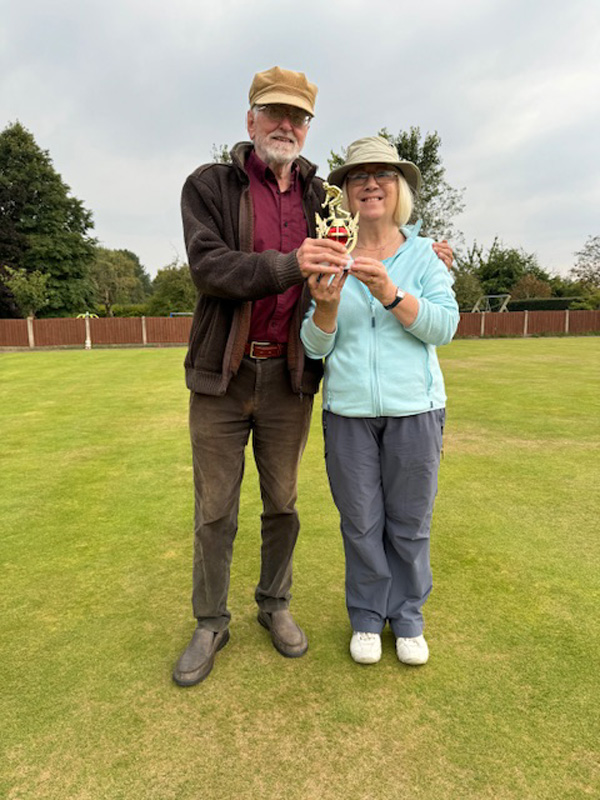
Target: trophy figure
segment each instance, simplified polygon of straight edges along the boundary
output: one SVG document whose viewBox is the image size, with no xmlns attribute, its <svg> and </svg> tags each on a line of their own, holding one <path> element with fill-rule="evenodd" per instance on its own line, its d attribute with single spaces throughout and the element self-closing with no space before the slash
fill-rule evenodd
<svg viewBox="0 0 600 800">
<path fill-rule="evenodd" d="M 324 187 L 326 194 L 322 207 L 328 209 L 329 214 L 325 219 L 316 213 L 317 238 L 327 238 L 341 243 L 350 252 L 356 244 L 358 233 L 358 227 L 359 211 L 353 216 L 347 211 L 341 207 L 342 199 L 342 192 L 340 188 L 324 182 Z"/>
</svg>

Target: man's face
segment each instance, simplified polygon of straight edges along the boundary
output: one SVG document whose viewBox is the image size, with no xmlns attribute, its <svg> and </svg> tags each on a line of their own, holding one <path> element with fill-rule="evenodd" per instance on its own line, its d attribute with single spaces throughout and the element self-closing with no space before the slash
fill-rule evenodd
<svg viewBox="0 0 600 800">
<path fill-rule="evenodd" d="M 262 161 L 269 165 L 278 166 L 292 163 L 302 150 L 308 130 L 309 124 L 295 125 L 285 113 L 286 107 L 277 105 L 276 109 L 281 120 L 272 119 L 272 115 L 266 109 L 249 110 L 247 117 L 247 127 L 250 138 L 253 142 L 257 154 Z M 299 112 L 295 107 L 288 107 L 293 118 Z"/>
</svg>

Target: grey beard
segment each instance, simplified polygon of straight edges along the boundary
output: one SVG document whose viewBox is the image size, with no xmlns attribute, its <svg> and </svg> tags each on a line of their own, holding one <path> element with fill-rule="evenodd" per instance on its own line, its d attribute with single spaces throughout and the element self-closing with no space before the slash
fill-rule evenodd
<svg viewBox="0 0 600 800">
<path fill-rule="evenodd" d="M 292 153 L 291 151 L 284 152 L 279 150 L 276 146 L 274 148 L 269 142 L 263 149 L 264 160 L 268 165 L 283 166 L 293 163 L 299 154 L 300 153 L 300 149 L 297 144 L 294 144 Z"/>
</svg>

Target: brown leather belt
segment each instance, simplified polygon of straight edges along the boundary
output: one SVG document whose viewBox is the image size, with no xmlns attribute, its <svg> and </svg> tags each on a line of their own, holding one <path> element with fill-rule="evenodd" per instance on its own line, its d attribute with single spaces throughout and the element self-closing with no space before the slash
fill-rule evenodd
<svg viewBox="0 0 600 800">
<path fill-rule="evenodd" d="M 254 341 L 246 343 L 245 348 L 245 355 L 255 359 L 264 359 L 280 357 L 285 355 L 287 351 L 287 343 L 280 343 L 258 342 Z"/>
</svg>

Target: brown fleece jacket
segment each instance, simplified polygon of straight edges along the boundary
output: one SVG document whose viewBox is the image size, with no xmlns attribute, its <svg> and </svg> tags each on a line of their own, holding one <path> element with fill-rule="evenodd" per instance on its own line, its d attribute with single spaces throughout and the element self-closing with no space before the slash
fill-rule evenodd
<svg viewBox="0 0 600 800">
<path fill-rule="evenodd" d="M 283 292 L 290 286 L 304 282 L 294 251 L 284 255 L 273 250 L 253 253 L 253 208 L 244 164 L 252 145 L 242 141 L 231 150 L 232 164 L 209 164 L 199 167 L 185 182 L 182 194 L 182 216 L 189 266 L 198 294 L 185 364 L 187 386 L 191 391 L 212 395 L 225 394 L 232 376 L 236 374 L 242 359 L 250 325 L 251 304 L 253 300 Z M 310 294 L 306 285 L 292 316 L 288 345 L 288 365 L 293 392 L 312 394 L 316 392 L 322 372 L 322 362 L 306 358 L 299 337 L 300 325 L 310 302 Z M 315 177 L 316 167 L 301 156 L 298 161 L 303 183 L 303 204 L 310 237 L 315 235 L 315 212 L 319 211 L 324 198 L 321 179 Z"/>
</svg>

